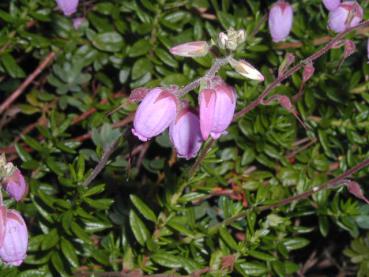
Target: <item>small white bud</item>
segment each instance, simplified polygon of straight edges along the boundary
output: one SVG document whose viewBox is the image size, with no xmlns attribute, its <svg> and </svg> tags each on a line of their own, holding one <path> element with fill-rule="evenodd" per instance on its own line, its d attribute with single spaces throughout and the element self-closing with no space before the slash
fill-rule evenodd
<svg viewBox="0 0 369 277">
<path fill-rule="evenodd" d="M 264 80 L 264 76 L 262 75 L 260 71 L 259 71 L 250 64 L 247 62 L 243 60 L 235 60 L 234 58 L 230 58 L 229 61 L 229 62 L 234 69 L 240 74 L 245 77 L 253 80 L 262 81 Z"/>
</svg>

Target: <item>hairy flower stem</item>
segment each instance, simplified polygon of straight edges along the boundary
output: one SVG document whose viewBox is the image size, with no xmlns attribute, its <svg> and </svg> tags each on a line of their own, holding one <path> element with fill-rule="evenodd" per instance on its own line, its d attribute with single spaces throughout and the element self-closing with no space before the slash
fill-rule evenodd
<svg viewBox="0 0 369 277">
<path fill-rule="evenodd" d="M 202 162 L 205 158 L 210 149 L 214 146 L 215 142 L 215 140 L 211 138 L 210 138 L 206 145 L 202 150 L 193 166 L 191 168 L 189 172 L 189 176 L 190 178 L 193 177 L 199 168 Z"/>
<path fill-rule="evenodd" d="M 117 139 L 104 149 L 103 155 L 102 156 L 100 160 L 87 179 L 83 182 L 82 186 L 85 187 L 87 187 L 98 175 L 104 168 L 108 162 L 109 159 L 112 154 L 116 149 L 119 143 L 119 138 L 117 138 Z"/>
<path fill-rule="evenodd" d="M 354 27 L 348 28 L 345 32 L 340 33 L 331 40 L 323 47 L 319 50 L 297 64 L 293 67 L 288 70 L 283 74 L 276 79 L 268 86 L 266 88 L 258 98 L 250 103 L 250 104 L 235 114 L 234 121 L 243 116 L 254 109 L 261 104 L 265 97 L 269 95 L 270 92 L 282 82 L 304 67 L 305 65 L 314 61 L 322 56 L 332 48 L 333 48 L 336 43 L 340 40 L 344 38 L 346 34 L 350 33 L 355 30 L 365 27 L 369 26 L 369 20 L 367 20 Z"/>
<path fill-rule="evenodd" d="M 218 229 L 222 226 L 231 224 L 237 220 L 246 216 L 252 211 L 259 212 L 275 209 L 289 204 L 294 201 L 300 201 L 305 199 L 316 193 L 325 189 L 334 187 L 346 183 L 346 179 L 369 165 L 369 158 L 360 163 L 336 177 L 319 186 L 314 186 L 311 190 L 286 198 L 281 200 L 275 203 L 261 206 L 252 207 L 245 211 L 241 212 L 236 215 L 226 219 L 222 222 L 211 227 L 211 230 L 214 231 Z"/>
<path fill-rule="evenodd" d="M 215 75 L 220 69 L 220 68 L 228 63 L 230 56 L 226 56 L 228 57 L 221 58 L 217 58 L 210 69 L 208 71 L 204 76 L 197 79 L 187 85 L 181 89 L 177 92 L 178 97 L 183 97 L 184 95 L 200 86 L 202 81 L 205 81 L 215 76 Z"/>
</svg>

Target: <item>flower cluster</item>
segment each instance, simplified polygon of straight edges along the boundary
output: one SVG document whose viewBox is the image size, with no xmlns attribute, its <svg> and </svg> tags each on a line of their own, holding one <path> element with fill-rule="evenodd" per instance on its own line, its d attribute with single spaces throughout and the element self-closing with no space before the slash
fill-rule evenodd
<svg viewBox="0 0 369 277">
<path fill-rule="evenodd" d="M 363 10 L 359 4 L 355 1 L 345 1 L 341 3 L 341 0 L 322 0 L 323 4 L 329 12 L 328 28 L 337 33 L 343 32 L 348 28 L 357 26 L 363 18 Z M 291 5 L 284 0 L 279 0 L 272 5 L 269 13 L 268 24 L 270 33 L 274 42 L 279 42 L 285 40 L 288 36 L 291 30 L 293 22 L 293 10 Z"/>
<path fill-rule="evenodd" d="M 2 202 L 2 195 L 0 198 L 0 259 L 6 264 L 15 266 L 19 266 L 25 259 L 28 245 L 28 234 L 27 227 L 20 213 L 15 210 L 7 209 Z M 11 163 L 6 161 L 5 157 L 3 154 L 0 158 L 0 183 L 7 192 L 11 198 L 13 198 L 17 201 L 22 200 L 26 195 L 28 191 L 28 187 L 20 170 Z"/>
<path fill-rule="evenodd" d="M 363 10 L 359 4 L 355 1 L 345 1 L 341 3 L 338 1 L 326 0 L 322 2 L 329 11 L 329 16 L 328 25 L 331 30 L 337 33 L 344 32 L 348 28 L 357 26 L 361 22 L 363 18 Z"/>
<path fill-rule="evenodd" d="M 160 134 L 169 128 L 169 136 L 178 156 L 188 159 L 196 156 L 203 142 L 209 138 L 217 139 L 225 133 L 233 118 L 236 107 L 237 94 L 235 88 L 229 85 L 216 74 L 221 66 L 228 64 L 242 76 L 259 81 L 264 81 L 264 76 L 250 64 L 243 60 L 237 60 L 230 55 L 222 59 L 216 59 L 212 67 L 205 76 L 193 82 L 181 89 L 175 86 L 165 87 L 157 87 L 152 89 L 142 88 L 135 89 L 130 96 L 131 101 L 142 101 L 138 107 L 135 115 L 132 132 L 136 136 L 142 141 L 146 141 Z M 178 45 L 170 49 L 171 54 L 186 57 L 200 57 L 208 54 L 214 45 L 210 45 L 205 41 L 195 41 Z M 233 51 L 246 40 L 244 31 L 236 31 L 231 29 L 226 33 L 220 33 L 217 44 L 220 49 Z M 199 109 L 192 109 L 186 101 L 182 99 L 185 94 L 201 86 L 198 97 Z"/>
<path fill-rule="evenodd" d="M 234 88 L 226 84 L 223 80 L 218 77 L 214 77 L 209 79 L 206 86 L 200 91 L 199 98 L 199 114 L 194 110 L 189 107 L 187 102 L 179 99 L 178 92 L 178 88 L 173 87 L 167 88 L 159 87 L 148 90 L 137 110 L 133 124 L 132 133 L 138 137 L 141 141 L 146 141 L 162 133 L 169 127 L 169 137 L 177 152 L 178 156 L 188 159 L 195 157 L 200 149 L 202 142 L 210 136 L 214 139 L 219 138 L 225 131 L 231 123 L 234 113 L 236 105 L 236 93 Z M 137 91 L 132 94 L 137 96 Z"/>
</svg>

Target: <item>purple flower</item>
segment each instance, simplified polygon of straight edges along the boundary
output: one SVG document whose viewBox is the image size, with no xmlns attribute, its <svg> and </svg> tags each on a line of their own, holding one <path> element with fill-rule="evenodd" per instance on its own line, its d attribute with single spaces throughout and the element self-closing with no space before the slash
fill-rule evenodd
<svg viewBox="0 0 369 277">
<path fill-rule="evenodd" d="M 11 197 L 18 201 L 22 200 L 26 195 L 28 192 L 28 187 L 23 176 L 18 168 L 16 168 L 11 176 L 5 179 L 5 189 Z"/>
<path fill-rule="evenodd" d="M 19 266 L 24 260 L 26 256 L 26 252 L 28 247 L 28 234 L 27 227 L 21 215 L 17 211 L 13 210 L 8 210 L 5 230 L 5 234 L 3 244 L 0 248 L 0 257 L 4 263 L 15 266 Z"/>
<path fill-rule="evenodd" d="M 176 97 L 170 92 L 162 88 L 155 88 L 148 93 L 144 98 L 137 110 L 135 115 L 134 122 L 134 127 L 131 132 L 138 137 L 142 141 L 147 141 L 153 137 L 158 135 L 164 131 L 175 119 L 177 111 L 176 102 Z"/>
<path fill-rule="evenodd" d="M 200 112 L 200 129 L 204 140 L 206 140 L 209 135 L 214 139 L 218 138 L 223 134 L 230 124 L 232 120 L 234 113 L 236 105 L 236 93 L 234 88 L 228 85 L 222 81 L 216 80 L 217 84 L 212 88 L 208 88 L 204 89 L 200 92 L 199 98 Z"/>
<path fill-rule="evenodd" d="M 57 4 L 59 8 L 64 14 L 65 16 L 69 16 L 76 12 L 78 6 L 79 0 L 56 0 Z"/>
<path fill-rule="evenodd" d="M 169 133 L 170 139 L 176 150 L 179 157 L 189 159 L 194 158 L 197 154 L 201 146 L 203 140 L 202 139 L 200 128 L 200 124 L 198 116 L 187 108 L 184 108 L 178 115 L 176 120 L 171 125 L 169 129 Z"/>
<path fill-rule="evenodd" d="M 347 28 L 357 26 L 363 18 L 363 10 L 360 6 L 356 1 L 345 1 L 340 4 L 337 8 L 329 13 L 328 25 L 331 30 L 337 33 L 344 32 Z"/>
<path fill-rule="evenodd" d="M 332 11 L 336 9 L 339 5 L 341 1 L 342 0 L 323 0 L 323 3 L 327 10 Z"/>
<path fill-rule="evenodd" d="M 293 21 L 293 10 L 290 4 L 283 0 L 279 0 L 273 5 L 270 11 L 268 23 L 273 42 L 277 42 L 285 40 L 288 36 L 291 30 Z"/>
</svg>

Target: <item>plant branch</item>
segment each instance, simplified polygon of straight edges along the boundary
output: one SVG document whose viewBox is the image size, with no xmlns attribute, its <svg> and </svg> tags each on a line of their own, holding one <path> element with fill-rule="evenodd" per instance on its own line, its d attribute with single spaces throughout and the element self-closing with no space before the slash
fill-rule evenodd
<svg viewBox="0 0 369 277">
<path fill-rule="evenodd" d="M 184 95 L 200 86 L 202 81 L 205 81 L 215 76 L 215 74 L 219 71 L 221 67 L 228 63 L 229 57 L 228 55 L 227 57 L 221 58 L 216 59 L 212 66 L 211 67 L 205 75 L 205 76 L 199 78 L 190 83 L 181 89 L 177 92 L 178 97 L 183 97 Z"/>
<path fill-rule="evenodd" d="M 276 79 L 269 85 L 266 88 L 257 99 L 253 101 L 248 105 L 244 108 L 235 114 L 234 121 L 251 111 L 257 107 L 272 90 L 285 80 L 304 67 L 305 65 L 314 61 L 322 56 L 332 48 L 337 42 L 343 38 L 349 33 L 355 30 L 369 26 L 369 20 L 367 20 L 354 27 L 349 28 L 345 31 L 337 35 L 331 40 L 323 47 L 319 50 L 297 64 L 288 70 L 283 74 Z"/>
<path fill-rule="evenodd" d="M 248 215 L 249 212 L 253 211 L 260 212 L 268 210 L 276 209 L 289 204 L 295 201 L 300 201 L 305 199 L 311 196 L 316 193 L 325 189 L 334 187 L 344 183 L 346 179 L 369 165 L 369 158 L 360 163 L 336 177 L 319 186 L 314 186 L 311 190 L 286 198 L 281 200 L 275 203 L 266 205 L 253 207 L 247 210 L 243 211 L 232 217 L 226 219 L 222 222 L 213 226 L 211 230 L 216 230 L 222 226 L 231 224 L 237 220 Z"/>
<path fill-rule="evenodd" d="M 24 91 L 34 80 L 49 64 L 49 63 L 55 59 L 56 53 L 54 52 L 50 52 L 46 57 L 39 65 L 26 79 L 0 106 L 0 114 L 1 114 L 19 97 Z"/>
<path fill-rule="evenodd" d="M 104 152 L 101 158 L 98 163 L 89 176 L 84 182 L 82 185 L 82 186 L 87 187 L 98 175 L 104 168 L 113 152 L 115 151 L 117 147 L 119 142 L 119 138 L 117 138 L 117 139 L 104 149 Z"/>
</svg>

